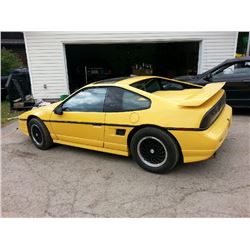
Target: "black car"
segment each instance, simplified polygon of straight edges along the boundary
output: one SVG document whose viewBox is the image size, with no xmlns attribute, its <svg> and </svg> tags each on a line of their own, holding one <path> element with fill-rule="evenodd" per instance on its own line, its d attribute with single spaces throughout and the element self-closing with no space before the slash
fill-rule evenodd
<svg viewBox="0 0 250 250">
<path fill-rule="evenodd" d="M 31 85 L 30 81 L 29 72 L 27 68 L 18 68 L 11 72 L 11 73 L 8 77 L 8 78 L 7 82 L 5 86 L 7 88 L 9 103 L 10 101 L 10 108 L 13 109 L 17 109 L 19 108 L 24 109 L 32 107 L 33 104 L 34 106 L 34 100 L 32 99 L 31 92 Z"/>
<path fill-rule="evenodd" d="M 189 82 L 197 84 L 204 85 L 208 83 L 219 82 L 226 82 L 224 88 L 226 92 L 227 98 L 227 103 L 234 107 L 241 107 L 250 108 L 250 55 L 245 57 L 237 58 L 227 60 L 215 67 L 201 74 L 193 76 L 180 76 L 175 78 L 175 79 Z"/>
<path fill-rule="evenodd" d="M 1 76 L 1 101 L 6 100 L 7 94 L 7 90 L 6 85 L 8 78 L 8 76 Z"/>
</svg>

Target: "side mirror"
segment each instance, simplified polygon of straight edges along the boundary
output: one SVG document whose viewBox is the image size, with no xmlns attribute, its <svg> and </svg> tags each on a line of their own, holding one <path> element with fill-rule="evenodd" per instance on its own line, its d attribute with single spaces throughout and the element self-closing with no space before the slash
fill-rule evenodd
<svg viewBox="0 0 250 250">
<path fill-rule="evenodd" d="M 62 115 L 63 114 L 63 110 L 62 105 L 59 105 L 59 106 L 55 108 L 54 113 L 58 115 Z"/>
<path fill-rule="evenodd" d="M 204 80 L 208 81 L 212 79 L 212 75 L 213 74 L 209 73 L 204 77 Z"/>
</svg>

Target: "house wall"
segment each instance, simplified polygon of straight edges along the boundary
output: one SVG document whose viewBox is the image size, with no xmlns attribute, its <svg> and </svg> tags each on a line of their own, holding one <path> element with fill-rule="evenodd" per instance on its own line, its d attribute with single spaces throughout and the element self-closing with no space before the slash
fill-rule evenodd
<svg viewBox="0 0 250 250">
<path fill-rule="evenodd" d="M 172 41 L 201 41 L 200 46 L 198 68 L 198 73 L 201 73 L 220 63 L 226 59 L 234 57 L 236 49 L 236 45 L 238 32 L 129 32 L 125 33 L 103 32 L 24 32 L 25 42 L 32 87 L 32 91 L 34 98 L 58 98 L 60 95 L 69 93 L 65 50 L 64 49 L 64 44 L 81 44 L 90 43 L 88 44 L 101 43 L 142 42 L 159 41 L 165 42 Z"/>
</svg>

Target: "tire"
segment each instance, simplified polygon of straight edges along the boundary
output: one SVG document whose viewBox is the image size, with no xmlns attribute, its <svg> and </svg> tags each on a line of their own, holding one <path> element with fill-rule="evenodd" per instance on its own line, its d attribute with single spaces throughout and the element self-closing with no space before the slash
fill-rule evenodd
<svg viewBox="0 0 250 250">
<path fill-rule="evenodd" d="M 39 119 L 37 118 L 33 118 L 29 121 L 28 126 L 29 135 L 34 145 L 38 148 L 42 150 L 44 150 L 48 149 L 53 145 L 53 141 L 47 128 L 43 122 Z"/>
<path fill-rule="evenodd" d="M 140 167 L 148 171 L 155 173 L 159 173 L 168 172 L 174 168 L 177 164 L 180 158 L 180 153 L 177 145 L 174 139 L 166 132 L 160 129 L 152 127 L 143 128 L 136 132 L 132 138 L 130 145 L 130 149 L 132 157 L 137 163 Z"/>
</svg>

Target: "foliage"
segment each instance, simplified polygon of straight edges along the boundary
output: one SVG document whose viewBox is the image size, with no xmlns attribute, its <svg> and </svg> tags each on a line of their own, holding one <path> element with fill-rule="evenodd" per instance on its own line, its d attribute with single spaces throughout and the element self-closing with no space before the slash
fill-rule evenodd
<svg viewBox="0 0 250 250">
<path fill-rule="evenodd" d="M 250 36 L 249 32 L 239 32 L 238 34 L 237 49 L 238 50 L 236 50 L 238 54 L 241 54 L 246 55 L 248 43 L 249 36 Z"/>
<path fill-rule="evenodd" d="M 23 67 L 23 64 L 21 60 L 18 56 L 18 55 L 13 52 L 13 51 L 2 48 L 1 51 L 1 76 L 8 76 L 11 72 L 13 70 L 20 67 Z"/>
<path fill-rule="evenodd" d="M 10 105 L 8 101 L 2 101 L 1 104 L 1 124 L 2 126 L 7 124 L 13 121 L 14 120 L 10 120 L 9 122 L 8 118 L 11 118 L 19 115 L 23 113 L 25 111 L 10 111 Z"/>
</svg>

